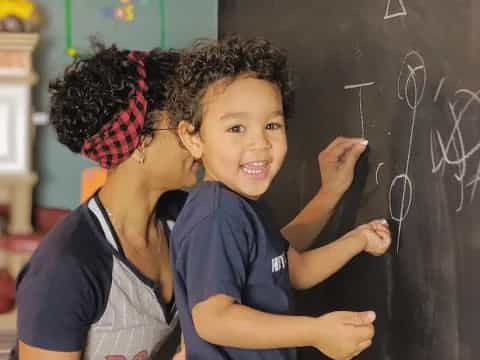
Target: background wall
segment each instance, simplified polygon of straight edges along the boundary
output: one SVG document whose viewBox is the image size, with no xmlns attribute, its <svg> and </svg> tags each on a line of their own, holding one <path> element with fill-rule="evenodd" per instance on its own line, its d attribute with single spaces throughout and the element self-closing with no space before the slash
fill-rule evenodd
<svg viewBox="0 0 480 360">
<path fill-rule="evenodd" d="M 43 7 L 46 23 L 42 29 L 40 42 L 35 54 L 35 68 L 41 79 L 34 90 L 34 111 L 48 111 L 48 81 L 62 73 L 66 65 L 72 62 L 72 58 L 66 53 L 68 28 L 71 29 L 71 44 L 80 53 L 88 52 L 90 35 L 97 35 L 108 44 L 115 43 L 122 48 L 150 49 L 162 45 L 166 48 L 180 48 L 189 46 L 193 40 L 200 38 L 217 38 L 217 0 L 144 0 L 130 1 L 134 6 L 134 18 L 131 22 L 115 20 L 109 15 L 114 7 L 120 5 L 120 0 L 93 0 L 71 1 L 71 27 L 67 24 L 64 5 L 70 1 L 56 0 L 37 0 L 38 4 Z M 36 190 L 36 204 L 41 206 L 73 208 L 78 204 L 81 170 L 94 164 L 77 155 L 71 153 L 56 141 L 56 137 L 50 126 L 38 126 L 34 149 L 34 161 L 36 169 L 40 176 L 40 182 Z"/>
</svg>

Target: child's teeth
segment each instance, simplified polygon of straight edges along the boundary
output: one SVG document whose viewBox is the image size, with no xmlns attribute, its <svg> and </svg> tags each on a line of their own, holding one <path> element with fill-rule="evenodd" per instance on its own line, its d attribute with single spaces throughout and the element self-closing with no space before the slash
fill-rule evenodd
<svg viewBox="0 0 480 360">
<path fill-rule="evenodd" d="M 262 170 L 256 170 L 252 169 L 244 168 L 244 171 L 249 174 L 258 174 L 262 172 Z"/>
<path fill-rule="evenodd" d="M 266 161 L 254 161 L 256 162 L 251 162 L 247 163 L 242 166 L 243 171 L 247 173 L 248 174 L 254 175 L 259 174 L 263 172 L 266 166 Z"/>
<path fill-rule="evenodd" d="M 265 165 L 265 161 L 258 161 L 256 162 L 252 162 L 245 165 L 246 166 L 255 166 L 260 167 L 258 166 L 263 166 Z"/>
</svg>

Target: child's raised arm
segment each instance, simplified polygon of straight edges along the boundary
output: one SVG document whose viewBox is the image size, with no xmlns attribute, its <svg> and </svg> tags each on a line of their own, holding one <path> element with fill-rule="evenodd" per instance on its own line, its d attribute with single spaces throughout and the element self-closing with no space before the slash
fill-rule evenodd
<svg viewBox="0 0 480 360">
<path fill-rule="evenodd" d="M 288 254 L 290 280 L 293 287 L 299 289 L 304 289 L 312 287 L 321 282 L 333 274 L 346 264 L 351 258 L 363 251 L 365 251 L 373 255 L 382 255 L 389 247 L 391 243 L 391 237 L 387 222 L 384 220 L 374 220 L 375 221 L 362 225 L 335 241 L 319 248 L 301 253 L 290 247 Z"/>
<path fill-rule="evenodd" d="M 370 346 L 374 331 L 373 322 L 376 315 L 372 312 L 332 312 L 317 318 L 301 316 L 275 315 L 256 310 L 238 303 L 231 297 L 220 294 L 211 297 L 195 305 L 192 310 L 194 326 L 200 337 L 209 342 L 217 345 L 250 349 L 265 349 L 313 346 L 328 356 L 334 359 L 349 359 Z"/>
<path fill-rule="evenodd" d="M 282 233 L 292 246 L 299 251 L 303 251 L 310 247 L 315 239 L 328 221 L 333 212 L 336 205 L 344 193 L 352 183 L 355 165 L 358 159 L 365 149 L 367 144 L 366 140 L 357 138 L 350 138 L 338 137 L 319 154 L 318 158 L 322 181 L 322 185 L 319 191 L 314 197 L 301 211 L 293 220 L 282 229 Z"/>
</svg>

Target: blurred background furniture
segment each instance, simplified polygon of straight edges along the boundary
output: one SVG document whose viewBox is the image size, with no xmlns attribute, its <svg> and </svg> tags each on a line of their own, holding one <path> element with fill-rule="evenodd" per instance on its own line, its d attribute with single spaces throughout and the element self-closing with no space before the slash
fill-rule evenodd
<svg viewBox="0 0 480 360">
<path fill-rule="evenodd" d="M 35 84 L 37 77 L 32 68 L 32 52 L 38 41 L 38 34 L 24 33 L 10 33 L 0 32 L 0 187 L 4 190 L 3 194 L 11 208 L 7 227 L 7 231 L 11 234 L 28 234 L 33 232 L 31 221 L 32 195 L 33 186 L 37 183 L 37 176 L 32 170 L 32 158 L 33 127 L 31 120 L 31 87 Z"/>
</svg>

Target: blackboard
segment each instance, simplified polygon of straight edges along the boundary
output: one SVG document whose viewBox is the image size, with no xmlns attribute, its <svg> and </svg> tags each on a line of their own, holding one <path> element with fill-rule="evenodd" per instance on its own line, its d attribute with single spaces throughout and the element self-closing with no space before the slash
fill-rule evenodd
<svg viewBox="0 0 480 360">
<path fill-rule="evenodd" d="M 479 181 L 480 175 L 480 2 L 475 0 L 344 0 L 328 1 L 306 0 L 224 0 L 219 2 L 219 36 L 234 32 L 247 36 L 264 36 L 289 51 L 291 62 L 297 73 L 297 89 L 296 114 L 289 124 L 289 152 L 285 165 L 267 195 L 267 199 L 279 223 L 286 223 L 317 191 L 320 179 L 315 155 L 336 136 L 365 136 L 369 141 L 369 150 L 358 162 L 354 184 L 339 205 L 330 223 L 320 237 L 318 245 L 333 240 L 355 226 L 377 217 L 388 217 L 394 231 L 392 248 L 383 258 L 359 255 L 341 271 L 318 287 L 296 294 L 297 311 L 302 314 L 317 315 L 333 310 L 377 310 L 375 345 L 359 356 L 360 359 L 403 360 L 467 360 L 480 358 L 480 342 L 478 338 L 480 291 L 477 287 L 477 278 L 480 271 L 480 222 L 474 218 L 480 209 Z M 308 348 L 299 350 L 300 359 L 323 359 L 319 352 Z"/>
</svg>

